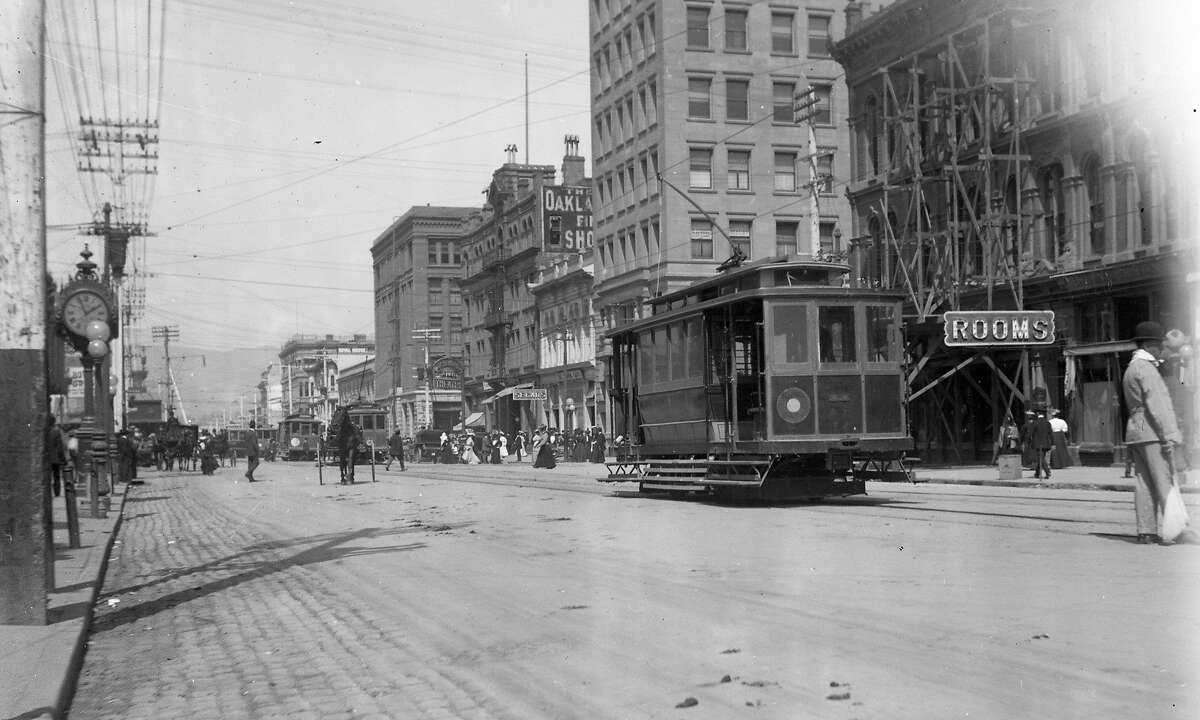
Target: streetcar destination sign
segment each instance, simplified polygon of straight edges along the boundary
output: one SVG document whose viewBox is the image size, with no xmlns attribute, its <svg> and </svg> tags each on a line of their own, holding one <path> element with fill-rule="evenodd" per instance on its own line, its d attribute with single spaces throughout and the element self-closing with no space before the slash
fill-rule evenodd
<svg viewBox="0 0 1200 720">
<path fill-rule="evenodd" d="M 1055 317 L 1053 311 L 946 311 L 944 315 L 944 341 L 947 346 L 1006 346 L 1049 345 L 1055 342 Z"/>
<path fill-rule="evenodd" d="M 548 396 L 546 388 L 528 388 L 524 389 L 514 389 L 512 393 L 512 397 L 514 401 L 531 400 L 539 400 L 546 401 Z"/>
</svg>

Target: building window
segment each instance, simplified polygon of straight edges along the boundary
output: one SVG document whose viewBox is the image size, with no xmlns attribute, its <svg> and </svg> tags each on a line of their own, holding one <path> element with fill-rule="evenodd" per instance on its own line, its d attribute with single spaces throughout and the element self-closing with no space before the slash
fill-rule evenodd
<svg viewBox="0 0 1200 720">
<path fill-rule="evenodd" d="M 776 221 L 776 256 L 781 256 L 785 257 L 793 254 L 797 252 L 797 242 L 798 222 L 790 221 Z"/>
<path fill-rule="evenodd" d="M 1104 200 L 1101 189 L 1099 161 L 1095 155 L 1091 155 L 1085 160 L 1083 168 L 1084 185 L 1086 190 L 1089 210 L 1089 237 L 1091 254 L 1095 256 L 1102 256 L 1106 251 L 1105 233 Z"/>
<path fill-rule="evenodd" d="M 711 259 L 713 255 L 713 231 L 711 223 L 705 219 L 691 219 L 691 254 L 693 258 L 704 258 Z"/>
<path fill-rule="evenodd" d="M 808 57 L 829 57 L 831 44 L 830 27 L 831 18 L 826 15 L 809 15 L 807 19 L 808 25 Z"/>
<path fill-rule="evenodd" d="M 751 240 L 752 220 L 731 220 L 729 224 L 729 230 L 730 240 L 733 248 L 740 251 L 744 258 L 749 259 L 751 256 L 752 238 Z"/>
<path fill-rule="evenodd" d="M 709 48 L 709 9 L 701 7 L 687 7 L 687 47 L 692 48 Z"/>
<path fill-rule="evenodd" d="M 725 49 L 732 51 L 747 51 L 747 10 L 725 10 Z"/>
<path fill-rule="evenodd" d="M 690 161 L 689 186 L 693 188 L 712 189 L 712 150 L 704 148 L 690 148 Z"/>
<path fill-rule="evenodd" d="M 796 171 L 796 164 L 797 154 L 793 152 L 775 152 L 774 157 L 774 187 L 775 191 L 793 192 L 797 190 Z"/>
<path fill-rule="evenodd" d="M 711 78 L 694 78 L 688 78 L 688 118 L 703 119 L 711 119 L 711 104 L 710 100 Z"/>
<path fill-rule="evenodd" d="M 750 190 L 750 150 L 728 150 L 728 189 L 735 190 Z"/>
<path fill-rule="evenodd" d="M 832 86 L 828 84 L 814 84 L 811 85 L 816 97 L 816 103 L 813 108 L 812 123 L 827 126 L 833 124 L 831 98 L 832 90 Z"/>
<path fill-rule="evenodd" d="M 749 101 L 748 97 L 749 85 L 748 80 L 726 80 L 726 107 L 728 120 L 749 120 Z"/>
<path fill-rule="evenodd" d="M 428 244 L 428 264 L 433 265 L 438 264 L 439 247 L 440 243 L 430 241 Z"/>
<path fill-rule="evenodd" d="M 795 54 L 795 48 L 793 27 L 794 15 L 790 13 L 771 13 L 771 28 L 772 52 L 779 54 Z"/>
<path fill-rule="evenodd" d="M 1063 169 L 1060 164 L 1052 164 L 1043 173 L 1040 179 L 1040 190 L 1043 216 L 1044 244 L 1040 252 L 1034 252 L 1034 259 L 1041 258 L 1056 259 L 1065 246 L 1067 223 L 1066 224 L 1065 201 L 1062 185 Z"/>
<path fill-rule="evenodd" d="M 793 99 L 795 92 L 795 83 L 783 82 L 774 82 L 773 87 L 773 122 L 793 124 Z"/>
<path fill-rule="evenodd" d="M 834 148 L 819 148 L 816 158 L 816 175 L 813 179 L 814 186 L 818 192 L 828 194 L 834 192 L 833 177 Z"/>
<path fill-rule="evenodd" d="M 820 249 L 823 255 L 829 255 L 839 251 L 835 245 L 836 241 L 835 233 L 836 221 L 821 221 L 819 224 L 819 235 Z"/>
</svg>

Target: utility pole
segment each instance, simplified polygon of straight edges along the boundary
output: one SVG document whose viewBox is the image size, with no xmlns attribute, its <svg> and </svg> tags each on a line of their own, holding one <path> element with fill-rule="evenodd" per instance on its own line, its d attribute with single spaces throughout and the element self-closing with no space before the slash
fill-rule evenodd
<svg viewBox="0 0 1200 720">
<path fill-rule="evenodd" d="M 42 625 L 47 622 L 47 587 L 53 584 L 53 541 L 49 494 L 43 478 L 43 454 L 48 405 L 45 371 L 47 340 L 47 281 L 44 190 L 44 2 L 20 2 L 9 6 L 0 25 L 0 196 L 6 199 L 0 208 L 0 292 L 0 378 L 0 408 L 0 461 L 5 469 L 0 475 L 0 624 Z"/>
<path fill-rule="evenodd" d="M 824 179 L 820 177 L 817 159 L 818 155 L 814 125 L 820 101 L 815 88 L 809 85 L 805 91 L 796 95 L 793 100 L 793 121 L 797 124 L 804 123 L 807 127 L 807 157 L 810 173 L 810 181 L 808 185 L 810 193 L 809 213 L 810 217 L 809 244 L 809 255 L 814 258 L 820 255 L 820 215 L 819 192 Z M 832 248 L 836 252 L 838 248 Z"/>
<path fill-rule="evenodd" d="M 170 340 L 179 340 L 179 331 L 177 326 L 156 326 L 152 328 L 152 339 L 163 341 L 164 355 L 166 371 L 166 379 L 162 384 L 166 386 L 167 394 L 167 411 L 169 416 L 175 407 L 174 402 L 178 398 L 181 419 L 183 424 L 188 424 L 182 401 L 172 372 L 170 352 L 169 348 Z"/>
<path fill-rule="evenodd" d="M 413 340 L 422 343 L 424 352 L 424 371 L 425 417 L 425 426 L 429 429 L 433 429 L 433 405 L 431 392 L 430 361 L 429 345 L 430 341 L 441 342 L 441 328 L 414 328 L 412 334 Z"/>
</svg>

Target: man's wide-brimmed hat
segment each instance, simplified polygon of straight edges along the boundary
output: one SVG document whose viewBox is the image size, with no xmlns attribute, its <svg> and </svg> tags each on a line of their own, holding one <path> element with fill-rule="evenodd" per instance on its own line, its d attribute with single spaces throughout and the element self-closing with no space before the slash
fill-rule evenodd
<svg viewBox="0 0 1200 720">
<path fill-rule="evenodd" d="M 1164 337 L 1164 332 L 1162 327 L 1159 323 L 1152 321 L 1144 321 L 1137 324 L 1134 333 L 1133 341 L 1140 341 L 1151 340 L 1162 341 Z"/>
</svg>

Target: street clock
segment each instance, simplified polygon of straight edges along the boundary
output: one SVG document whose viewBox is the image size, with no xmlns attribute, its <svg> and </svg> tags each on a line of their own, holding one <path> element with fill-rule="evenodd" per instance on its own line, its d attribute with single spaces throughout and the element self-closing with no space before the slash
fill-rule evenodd
<svg viewBox="0 0 1200 720">
<path fill-rule="evenodd" d="M 60 292 L 56 308 L 56 318 L 60 332 L 79 352 L 85 352 L 91 339 L 88 335 L 88 326 L 92 323 L 98 321 L 108 326 L 110 339 L 118 335 L 117 313 L 115 299 L 110 291 L 100 282 L 89 278 L 75 279 Z"/>
</svg>

